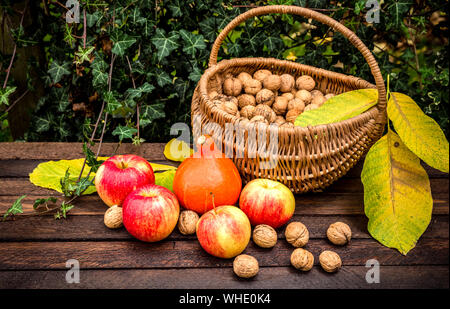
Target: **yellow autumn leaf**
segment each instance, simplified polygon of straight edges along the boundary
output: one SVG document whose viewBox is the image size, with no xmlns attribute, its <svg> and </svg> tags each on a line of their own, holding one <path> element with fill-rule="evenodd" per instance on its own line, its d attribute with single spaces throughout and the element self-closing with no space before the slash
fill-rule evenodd
<svg viewBox="0 0 450 309">
<path fill-rule="evenodd" d="M 295 126 L 307 127 L 308 126 L 313 126 L 338 122 L 354 117 L 364 112 L 378 103 L 378 93 L 376 89 L 359 89 L 352 91 L 346 92 L 335 96 L 329 99 L 319 108 L 306 111 L 300 114 L 295 121 Z"/>
<path fill-rule="evenodd" d="M 443 172 L 449 172 L 449 143 L 439 125 L 431 118 L 425 114 L 412 98 L 402 93 L 393 92 L 390 95 L 387 108 L 388 115 L 394 126 L 396 131 L 406 146 L 421 159 L 429 165 Z"/>
<path fill-rule="evenodd" d="M 60 181 L 64 176 L 68 168 L 70 174 L 69 181 L 76 181 L 81 170 L 84 161 L 84 157 L 79 159 L 67 160 L 51 161 L 40 163 L 29 176 L 30 182 L 37 186 L 55 190 L 62 193 Z M 169 165 L 153 163 L 149 162 L 155 172 L 163 171 L 176 170 L 176 167 Z M 91 186 L 82 194 L 91 194 L 96 192 L 95 186 Z M 87 166 L 83 172 L 82 177 L 86 177 L 89 172 L 89 168 Z M 89 179 L 91 180 L 95 177 L 95 173 L 91 172 Z M 98 160 L 106 160 L 110 157 L 99 157 Z"/>
<path fill-rule="evenodd" d="M 164 151 L 164 156 L 169 160 L 182 162 L 184 159 L 192 155 L 194 151 L 190 148 L 188 144 L 183 141 L 174 138 L 168 142 L 165 146 Z"/>
<path fill-rule="evenodd" d="M 372 146 L 365 159 L 361 179 L 364 186 L 364 199 L 365 213 L 369 220 L 368 225 L 368 231 L 376 239 L 385 246 L 396 249 L 401 253 L 405 255 L 413 248 L 430 223 L 433 203 L 428 175 L 420 163 L 420 159 L 404 145 L 398 135 L 390 131 Z"/>
</svg>

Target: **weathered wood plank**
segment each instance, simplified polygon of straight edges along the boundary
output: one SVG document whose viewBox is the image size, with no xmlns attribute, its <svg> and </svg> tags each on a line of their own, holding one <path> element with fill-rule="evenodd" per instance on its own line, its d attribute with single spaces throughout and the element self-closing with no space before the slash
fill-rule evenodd
<svg viewBox="0 0 450 309">
<path fill-rule="evenodd" d="M 296 206 L 295 214 L 304 215 L 364 215 L 363 198 L 363 194 L 343 194 L 323 192 L 319 194 L 308 194 L 296 196 Z M 74 202 L 75 206 L 70 212 L 71 215 L 98 215 L 103 214 L 106 210 L 106 206 L 97 195 L 82 196 Z M 449 198 L 448 194 L 433 194 L 434 199 L 433 214 L 438 215 L 449 215 Z M 31 193 L 22 201 L 24 213 L 34 213 L 33 206 L 34 199 L 47 197 L 51 194 L 37 195 Z M 4 213 L 20 195 L 4 196 L 0 195 L 0 214 Z M 63 199 L 58 197 L 60 203 Z"/>
<path fill-rule="evenodd" d="M 47 160 L 74 159 L 84 157 L 82 150 L 82 143 L 74 143 L 54 142 L 50 143 L 46 142 L 29 142 L 25 143 L 21 142 L 10 142 L 6 143 L 0 143 L 0 159 L 5 160 L 31 159 L 36 160 Z M 145 143 L 140 146 L 136 146 L 128 143 L 121 144 L 115 153 L 117 143 L 103 143 L 100 156 L 109 156 L 113 154 L 127 154 L 131 153 L 139 155 L 149 160 L 165 160 L 163 153 L 165 143 Z M 97 151 L 98 143 L 92 148 L 95 153 Z"/>
<path fill-rule="evenodd" d="M 0 271 L 0 289 L 15 289 L 58 288 L 70 289 L 85 288 L 93 289 L 104 288 L 110 289 L 127 288 L 147 289 L 152 288 L 166 289 L 168 288 L 201 289 L 323 289 L 327 288 L 342 289 L 362 288 L 367 289 L 443 288 L 449 288 L 449 266 L 384 266 L 380 268 L 380 283 L 368 284 L 365 279 L 368 268 L 361 266 L 346 266 L 337 273 L 327 274 L 318 267 L 314 267 L 309 273 L 302 273 L 290 267 L 261 268 L 258 275 L 250 280 L 237 278 L 232 272 L 232 268 L 160 269 L 96 270 L 80 270 L 80 284 L 68 284 L 65 279 L 66 270 L 14 271 Z"/>
<path fill-rule="evenodd" d="M 77 241 L 84 240 L 99 241 L 128 240 L 134 238 L 126 232 L 125 228 L 121 228 L 116 230 L 112 230 L 105 227 L 102 215 L 94 216 L 70 216 L 65 220 L 56 220 L 49 216 L 21 218 L 0 222 L 0 241 Z M 352 239 L 370 239 L 371 237 L 367 231 L 367 218 L 364 216 L 313 216 L 295 215 L 291 221 L 302 221 L 308 228 L 311 239 L 315 239 L 326 238 L 326 230 L 330 224 L 339 221 L 347 223 L 352 228 Z M 448 238 L 449 234 L 449 220 L 448 216 L 434 216 L 428 228 L 421 238 Z M 168 238 L 168 240 L 196 240 L 196 235 L 187 236 L 181 235 L 176 227 L 174 231 Z M 280 241 L 284 241 L 284 227 L 277 230 Z"/>
<path fill-rule="evenodd" d="M 80 267 L 85 269 L 112 268 L 151 268 L 222 267 L 231 267 L 232 259 L 228 260 L 215 258 L 207 254 L 200 246 L 197 240 L 171 241 L 165 240 L 157 243 L 145 243 L 138 241 L 86 242 L 4 242 L 0 247 L 0 270 L 27 269 L 64 269 L 67 259 L 77 259 L 80 263 Z M 368 259 L 377 259 L 381 265 L 448 265 L 449 253 L 449 239 L 420 239 L 414 249 L 409 252 L 407 256 L 403 256 L 395 250 L 384 247 L 372 239 L 354 239 L 349 246 L 337 247 L 332 245 L 324 239 L 313 239 L 304 247 L 314 253 L 316 265 L 318 261 L 318 255 L 325 250 L 334 250 L 341 256 L 344 265 L 364 266 Z M 244 252 L 257 258 L 262 267 L 290 266 L 290 256 L 294 248 L 285 241 L 279 241 L 274 248 L 268 250 L 257 247 L 252 241 Z"/>
</svg>

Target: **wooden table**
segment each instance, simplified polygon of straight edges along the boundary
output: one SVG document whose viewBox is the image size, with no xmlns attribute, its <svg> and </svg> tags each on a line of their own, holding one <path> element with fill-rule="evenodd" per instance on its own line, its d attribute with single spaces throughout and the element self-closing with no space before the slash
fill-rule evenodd
<svg viewBox="0 0 450 309">
<path fill-rule="evenodd" d="M 144 243 L 132 238 L 125 229 L 111 230 L 104 226 L 103 217 L 106 207 L 96 194 L 80 198 L 66 220 L 55 220 L 52 215 L 37 216 L 22 218 L 19 214 L 14 221 L 0 222 L 0 288 L 246 288 L 277 288 L 288 289 L 311 288 L 449 288 L 449 179 L 447 175 L 426 167 L 430 177 L 434 201 L 433 218 L 427 230 L 407 256 L 402 256 L 397 250 L 386 248 L 370 237 L 367 231 L 367 219 L 364 215 L 363 202 L 363 189 L 360 179 L 361 163 L 344 177 L 324 192 L 296 196 L 297 206 L 293 220 L 300 220 L 309 228 L 311 238 L 306 248 L 314 254 L 316 266 L 308 273 L 301 273 L 290 266 L 290 255 L 293 249 L 283 238 L 283 229 L 279 229 L 279 241 L 273 249 L 261 249 L 251 242 L 245 252 L 256 257 L 260 264 L 260 271 L 257 277 L 251 280 L 238 279 L 232 272 L 232 260 L 225 260 L 212 257 L 202 250 L 195 236 L 183 236 L 176 229 L 167 240 L 156 243 Z M 32 212 L 32 202 L 38 197 L 59 196 L 57 192 L 37 187 L 29 182 L 28 175 L 39 163 L 50 160 L 82 158 L 81 143 L 0 143 L 0 213 L 4 213 L 19 196 L 26 194 L 23 204 L 25 212 Z M 352 226 L 353 236 L 351 243 L 343 247 L 332 246 L 326 239 L 327 225 L 342 220 Z M 136 153 L 153 162 L 166 163 L 163 153 L 164 144 L 145 144 L 139 148 L 129 145 L 122 145 L 118 153 Z M 319 252 L 329 249 L 334 250 L 341 256 L 344 266 L 337 274 L 326 274 L 317 264 Z M 68 284 L 65 279 L 67 270 L 66 261 L 70 259 L 77 259 L 80 264 L 80 284 Z M 366 261 L 370 259 L 376 259 L 380 264 L 380 283 L 368 284 L 365 279 L 367 270 Z M 115 144 L 105 144 L 102 149 L 104 155 L 112 154 Z"/>
</svg>

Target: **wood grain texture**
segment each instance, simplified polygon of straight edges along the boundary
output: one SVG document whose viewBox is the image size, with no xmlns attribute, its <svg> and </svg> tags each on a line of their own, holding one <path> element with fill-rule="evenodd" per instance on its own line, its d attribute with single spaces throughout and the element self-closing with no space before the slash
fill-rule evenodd
<svg viewBox="0 0 450 309">
<path fill-rule="evenodd" d="M 156 243 L 145 243 L 138 241 L 130 241 L 94 242 L 90 241 L 70 242 L 4 242 L 0 248 L 0 270 L 25 269 L 64 269 L 67 259 L 77 259 L 80 263 L 80 267 L 86 269 L 111 268 L 147 268 L 228 267 L 232 265 L 233 260 L 215 258 L 206 253 L 200 246 L 199 242 L 195 240 L 175 241 L 166 240 Z M 354 239 L 349 246 L 335 247 L 324 239 L 311 239 L 304 248 L 314 253 L 316 265 L 318 261 L 318 255 L 325 250 L 331 250 L 336 252 L 340 255 L 344 265 L 364 266 L 368 259 L 377 259 L 381 265 L 443 265 L 448 264 L 449 254 L 449 244 L 448 239 L 420 239 L 415 248 L 406 256 L 402 256 L 395 250 L 384 247 L 372 239 Z M 294 248 L 285 241 L 278 241 L 275 247 L 269 250 L 257 247 L 252 241 L 244 252 L 258 259 L 260 266 L 269 266 L 274 267 L 290 265 L 290 256 Z"/>
<path fill-rule="evenodd" d="M 88 240 L 97 241 L 132 240 L 132 236 L 128 234 L 124 227 L 113 230 L 106 227 L 103 222 L 103 215 L 93 216 L 75 215 L 77 216 L 70 216 L 65 220 L 56 220 L 50 216 L 20 218 L 16 218 L 16 220 L 0 221 L 0 241 L 73 241 Z M 353 216 L 338 216 L 334 215 L 326 216 L 315 216 L 295 215 L 290 221 L 299 221 L 305 224 L 308 228 L 311 239 L 322 239 L 326 238 L 326 230 L 330 224 L 338 221 L 347 223 L 352 228 L 352 239 L 370 239 L 371 237 L 367 231 L 367 218 L 361 215 Z M 449 220 L 448 216 L 434 216 L 426 231 L 421 238 L 439 238 L 448 239 L 449 233 Z M 196 240 L 196 235 L 181 235 L 176 227 L 173 232 L 168 238 L 168 240 Z M 277 229 L 279 241 L 284 241 L 284 227 Z"/>
<path fill-rule="evenodd" d="M 309 273 L 302 273 L 291 267 L 262 267 L 255 278 L 249 280 L 236 277 L 232 272 L 231 267 L 221 268 L 142 269 L 104 270 L 80 270 L 80 284 L 68 284 L 65 279 L 66 270 L 28 271 L 0 271 L 0 288 L 8 288 L 33 289 L 37 288 L 66 289 L 130 288 L 145 289 L 154 288 L 165 289 L 169 288 L 184 289 L 312 289 L 326 289 L 330 288 L 349 289 L 361 288 L 366 289 L 449 288 L 449 266 L 380 266 L 380 283 L 368 284 L 365 279 L 368 268 L 361 266 L 344 266 L 338 273 L 330 274 L 324 272 L 318 267 L 314 267 Z"/>
</svg>

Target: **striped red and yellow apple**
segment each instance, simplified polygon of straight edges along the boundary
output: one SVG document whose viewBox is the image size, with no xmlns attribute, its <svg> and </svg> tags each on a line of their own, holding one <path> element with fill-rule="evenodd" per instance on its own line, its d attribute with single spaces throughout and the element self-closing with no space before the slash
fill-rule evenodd
<svg viewBox="0 0 450 309">
<path fill-rule="evenodd" d="M 289 221 L 293 215 L 295 208 L 295 199 L 293 193 L 283 184 L 276 181 L 265 179 L 256 179 L 249 182 L 242 191 L 239 200 L 239 207 L 248 217 L 252 225 L 267 224 L 276 229 Z"/>
<path fill-rule="evenodd" d="M 203 214 L 197 223 L 196 234 L 202 248 L 211 255 L 221 258 L 231 258 L 240 254 L 247 246 L 249 242 L 251 234 L 251 226 L 248 218 L 238 207 L 225 205 L 217 207 Z"/>
<path fill-rule="evenodd" d="M 116 155 L 106 160 L 99 168 L 95 176 L 95 184 L 98 194 L 105 204 L 110 207 L 113 205 L 121 205 L 127 196 L 130 193 L 141 186 L 147 184 L 155 184 L 155 178 L 153 170 L 150 164 L 144 158 L 134 155 Z"/>
<path fill-rule="evenodd" d="M 179 203 L 175 195 L 169 190 L 161 186 L 153 184 L 148 184 L 142 186 L 135 190 L 127 196 L 123 203 L 123 224 L 129 233 L 136 238 L 142 241 L 149 242 L 154 242 L 159 241 L 169 236 L 177 224 L 180 211 Z"/>
</svg>

